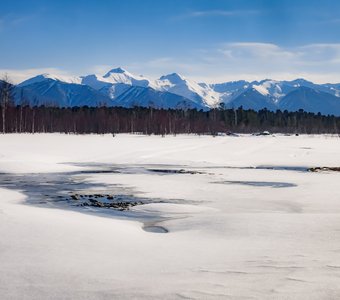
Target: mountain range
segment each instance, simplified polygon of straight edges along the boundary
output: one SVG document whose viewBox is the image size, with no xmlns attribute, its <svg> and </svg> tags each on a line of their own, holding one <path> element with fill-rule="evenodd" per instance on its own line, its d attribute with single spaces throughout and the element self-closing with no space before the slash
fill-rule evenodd
<svg viewBox="0 0 340 300">
<path fill-rule="evenodd" d="M 188 109 L 193 108 L 206 110 L 222 106 L 226 108 L 237 108 L 241 106 L 245 109 L 259 110 L 265 108 L 274 111 L 278 109 L 282 110 L 295 111 L 302 109 L 308 112 L 319 113 L 326 115 L 330 114 L 340 116 L 340 84 L 318 84 L 302 79 L 298 79 L 291 81 L 279 81 L 267 79 L 260 81 L 249 82 L 244 80 L 213 84 L 201 83 L 196 82 L 176 73 L 165 75 L 156 80 L 151 80 L 141 75 L 137 76 L 121 68 L 115 68 L 103 75 L 90 75 L 78 77 L 65 77 L 43 74 L 26 80 L 15 87 L 15 99 L 17 104 L 44 105 L 66 107 L 85 106 L 114 106 L 131 107 L 136 106 L 160 108 L 171 108 Z"/>
</svg>

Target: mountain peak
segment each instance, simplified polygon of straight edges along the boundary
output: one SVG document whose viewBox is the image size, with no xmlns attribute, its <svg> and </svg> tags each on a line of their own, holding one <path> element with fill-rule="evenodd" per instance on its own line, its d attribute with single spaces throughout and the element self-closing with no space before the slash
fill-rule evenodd
<svg viewBox="0 0 340 300">
<path fill-rule="evenodd" d="M 298 78 L 296 79 L 291 81 L 292 83 L 305 84 L 312 84 L 312 82 L 307 80 L 303 78 Z"/>
<path fill-rule="evenodd" d="M 120 67 L 116 67 L 118 68 L 114 68 L 112 69 L 103 76 L 104 77 L 108 77 L 112 74 L 114 73 L 115 74 L 121 74 L 126 73 L 128 72 L 124 69 Z"/>
<path fill-rule="evenodd" d="M 19 86 L 24 86 L 32 84 L 37 83 L 44 81 L 49 80 L 57 81 L 65 83 L 71 83 L 80 84 L 81 80 L 80 77 L 65 76 L 59 75 L 55 75 L 47 73 L 42 73 L 44 74 L 37 75 L 24 81 L 19 84 Z"/>
<path fill-rule="evenodd" d="M 172 83 L 175 84 L 183 81 L 186 79 L 183 76 L 177 73 L 170 73 L 172 74 L 165 75 L 160 77 L 160 80 L 167 80 Z"/>
</svg>

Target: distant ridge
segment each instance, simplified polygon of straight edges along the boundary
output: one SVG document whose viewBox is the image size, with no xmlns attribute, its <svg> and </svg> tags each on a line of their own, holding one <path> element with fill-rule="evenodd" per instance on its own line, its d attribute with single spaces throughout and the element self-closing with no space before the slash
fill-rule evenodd
<svg viewBox="0 0 340 300">
<path fill-rule="evenodd" d="M 340 84 L 316 84 L 301 78 L 290 81 L 279 81 L 268 79 L 250 82 L 244 80 L 213 84 L 199 83 L 189 79 L 177 73 L 165 74 L 155 81 L 139 75 L 135 75 L 118 66 L 102 75 L 93 74 L 79 77 L 67 77 L 50 74 L 42 74 L 26 80 L 15 87 L 15 98 L 17 103 L 25 102 L 34 105 L 51 105 L 63 107 L 81 106 L 85 105 L 95 107 L 100 105 L 129 107 L 136 106 L 164 108 L 193 108 L 205 110 L 222 106 L 228 108 L 237 108 L 241 106 L 247 109 L 259 110 L 265 108 L 274 111 L 278 109 L 292 111 L 302 109 L 308 112 L 340 115 Z"/>
</svg>

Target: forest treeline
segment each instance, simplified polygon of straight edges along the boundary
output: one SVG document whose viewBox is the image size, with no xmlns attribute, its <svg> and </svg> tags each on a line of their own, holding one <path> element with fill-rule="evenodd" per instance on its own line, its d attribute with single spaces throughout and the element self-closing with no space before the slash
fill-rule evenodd
<svg viewBox="0 0 340 300">
<path fill-rule="evenodd" d="M 25 104 L 14 105 L 12 85 L 3 80 L 0 84 L 0 128 L 3 133 L 49 133 L 53 132 L 82 134 L 91 133 L 103 134 L 108 133 L 132 133 L 155 134 L 161 135 L 186 133 L 203 134 L 217 134 L 223 132 L 253 133 L 266 130 L 275 133 L 296 133 L 317 134 L 321 133 L 340 134 L 340 117 L 330 116 L 324 116 L 320 114 L 308 113 L 301 110 L 297 112 L 279 111 L 274 112 L 264 109 L 259 111 L 239 109 L 226 109 L 222 107 L 206 111 L 191 109 L 187 110 L 175 109 L 161 109 L 137 107 L 130 108 L 114 107 L 76 107 L 68 108 L 37 106 L 33 107 Z"/>
<path fill-rule="evenodd" d="M 214 109 L 206 112 L 194 110 L 158 109 L 136 107 L 132 108 L 110 107 L 99 107 L 95 108 L 85 107 L 63 108 L 42 106 L 38 107 L 19 106 L 7 106 L 3 115 L 4 107 L 1 107 L 1 121 L 3 132 L 8 133 L 18 133 L 55 132 L 84 134 L 89 133 L 120 133 L 169 134 L 191 133 L 200 134 L 216 134 L 222 132 L 229 132 L 250 133 L 267 130 L 271 132 L 290 133 L 304 133 L 311 134 L 326 133 L 339 134 L 340 118 L 332 116 L 323 116 L 319 114 L 307 113 L 302 111 L 296 112 L 278 111 L 272 112 L 265 109 L 257 112 L 252 110 L 244 110 L 240 108 L 236 110 L 227 110 Z"/>
</svg>

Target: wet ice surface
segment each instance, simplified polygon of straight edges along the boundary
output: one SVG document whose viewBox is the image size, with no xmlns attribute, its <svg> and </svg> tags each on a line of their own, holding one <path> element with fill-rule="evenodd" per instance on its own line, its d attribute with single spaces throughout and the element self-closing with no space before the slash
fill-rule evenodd
<svg viewBox="0 0 340 300">
<path fill-rule="evenodd" d="M 156 212 L 151 212 L 140 210 L 130 210 L 133 206 L 155 203 L 184 203 L 181 199 L 167 199 L 142 197 L 133 195 L 136 191 L 132 188 L 116 184 L 108 184 L 92 183 L 87 180 L 91 175 L 100 174 L 142 174 L 155 173 L 159 175 L 168 174 L 201 174 L 197 171 L 189 171 L 178 168 L 183 166 L 153 165 L 123 165 L 101 164 L 96 163 L 90 164 L 84 164 L 78 163 L 73 165 L 89 168 L 85 170 L 75 172 L 57 173 L 38 173 L 18 174 L 0 173 L 0 187 L 12 189 L 23 192 L 27 197 L 26 204 L 52 208 L 71 209 L 85 213 L 102 215 L 104 217 L 112 217 L 122 219 L 130 219 L 139 221 L 143 223 L 143 230 L 156 233 L 167 233 L 168 229 L 158 224 L 170 218 L 169 216 L 165 217 Z M 165 167 L 170 167 L 173 169 L 165 169 Z M 185 203 L 191 203 L 187 199 Z M 101 204 L 101 208 L 97 203 Z"/>
<path fill-rule="evenodd" d="M 168 175 L 178 176 L 185 175 L 211 175 L 215 174 L 211 170 L 227 169 L 272 170 L 274 171 L 281 170 L 304 172 L 308 169 L 304 167 L 268 166 L 231 167 L 227 166 L 201 167 L 190 167 L 183 165 L 159 165 L 155 164 L 143 165 L 119 165 L 92 163 L 88 164 L 78 163 L 73 165 L 89 168 L 77 172 L 55 173 L 42 173 L 14 174 L 0 173 L 0 187 L 3 187 L 21 191 L 27 196 L 26 203 L 32 205 L 42 206 L 52 208 L 71 209 L 86 213 L 99 214 L 106 217 L 125 218 L 137 220 L 144 223 L 143 229 L 148 232 L 163 233 L 167 233 L 168 229 L 158 224 L 166 220 L 171 219 L 169 216 L 165 217 L 155 212 L 150 212 L 143 210 L 129 210 L 133 206 L 155 203 L 195 204 L 195 201 L 175 199 L 148 198 L 134 195 L 136 192 L 133 188 L 115 184 L 92 183 L 87 180 L 91 175 L 100 174 L 155 174 L 159 176 Z M 296 187 L 296 184 L 286 182 L 246 181 L 229 180 L 225 181 L 211 182 L 217 184 L 231 184 L 258 187 L 287 188 Z"/>
<path fill-rule="evenodd" d="M 99 214 L 106 217 L 110 217 L 136 220 L 144 223 L 143 229 L 149 232 L 165 233 L 169 231 L 161 226 L 157 226 L 157 223 L 167 219 L 154 213 L 149 213 L 141 211 L 131 211 L 129 208 L 133 206 L 154 203 L 164 203 L 170 200 L 153 198 L 155 199 L 134 196 L 134 189 L 115 184 L 104 184 L 92 183 L 87 180 L 90 175 L 97 174 L 105 174 L 120 173 L 124 168 L 104 165 L 94 165 L 92 170 L 86 170 L 77 172 L 59 173 L 48 173 L 12 174 L 0 173 L 0 187 L 12 189 L 23 192 L 27 196 L 25 204 L 53 208 L 70 209 L 92 214 Z M 125 168 L 125 172 L 132 173 L 138 169 L 132 168 Z M 107 206 L 99 207 L 92 204 L 97 202 Z M 139 172 L 144 172 L 144 168 L 138 168 Z M 175 199 L 171 201 L 176 203 L 180 201 Z M 118 204 L 118 208 L 114 208 L 115 203 Z M 123 208 L 123 204 L 127 204 Z"/>
<path fill-rule="evenodd" d="M 309 168 L 297 166 L 240 166 L 200 166 L 153 164 L 132 164 L 126 165 L 98 163 L 68 163 L 85 169 L 79 171 L 60 173 L 46 173 L 12 174 L 0 173 L 0 187 L 8 188 L 21 191 L 27 196 L 26 204 L 44 207 L 74 210 L 84 213 L 119 219 L 128 219 L 141 222 L 143 231 L 154 233 L 167 233 L 172 230 L 179 230 L 175 227 L 170 229 L 164 224 L 168 221 L 184 218 L 193 214 L 189 211 L 169 212 L 141 209 L 135 209 L 135 207 L 151 204 L 188 204 L 197 206 L 207 204 L 203 202 L 191 200 L 185 196 L 185 200 L 181 198 L 165 199 L 157 197 L 143 197 L 133 187 L 114 183 L 94 183 L 89 180 L 93 175 L 132 175 L 173 176 L 177 178 L 188 176 L 199 176 L 208 180 L 210 177 L 219 176 L 219 170 L 250 170 L 255 172 L 262 170 L 272 172 L 280 171 L 299 172 L 307 172 Z M 297 184 L 288 182 L 272 181 L 221 180 L 223 181 L 209 181 L 213 184 L 236 185 L 241 186 L 246 186 L 258 188 L 295 188 Z M 301 212 L 301 208 L 287 202 L 285 211 Z"/>
<path fill-rule="evenodd" d="M 295 187 L 298 185 L 292 183 L 284 182 L 277 182 L 259 181 L 222 181 L 220 182 L 216 182 L 214 183 L 223 184 L 234 184 L 250 186 L 261 187 L 284 188 L 293 187 Z"/>
</svg>

